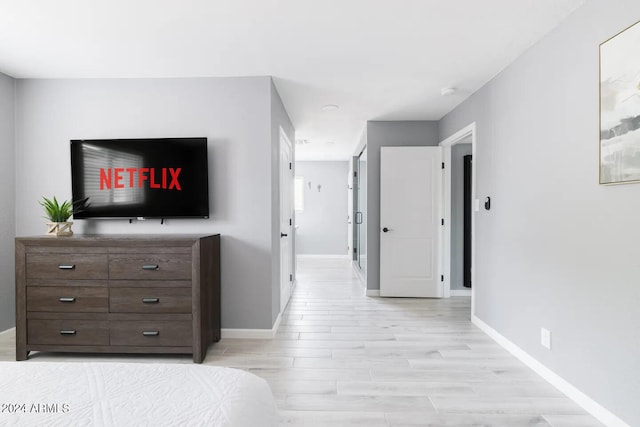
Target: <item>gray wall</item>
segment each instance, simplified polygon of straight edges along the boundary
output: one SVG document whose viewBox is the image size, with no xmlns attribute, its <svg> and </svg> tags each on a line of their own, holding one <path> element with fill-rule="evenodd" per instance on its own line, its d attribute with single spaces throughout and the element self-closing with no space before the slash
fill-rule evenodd
<svg viewBox="0 0 640 427">
<path fill-rule="evenodd" d="M 272 167 L 273 143 L 271 110 L 274 96 L 270 77 L 245 78 L 141 79 L 17 80 L 16 112 L 16 209 L 20 214 L 15 221 L 18 235 L 39 235 L 45 232 L 39 200 L 44 194 L 70 199 L 69 139 L 96 138 L 204 136 L 209 140 L 210 193 L 211 219 L 169 220 L 164 226 L 157 221 L 140 221 L 130 224 L 125 220 L 77 221 L 74 225 L 76 232 L 113 233 L 222 233 L 222 327 L 227 328 L 271 328 L 273 321 L 272 305 L 263 303 L 272 300 L 273 289 L 272 216 Z"/>
<path fill-rule="evenodd" d="M 3 153 L 0 157 L 0 198 L 3 202 L 5 208 L 0 211 L 0 332 L 15 326 L 15 287 L 14 248 L 15 226 L 15 206 L 13 202 L 15 195 L 15 158 L 14 143 L 15 81 L 10 77 L 0 73 L 0 149 Z"/>
<path fill-rule="evenodd" d="M 397 121 L 393 122 L 381 121 L 367 121 L 366 144 L 368 151 L 367 174 L 368 175 L 367 190 L 367 250 L 368 254 L 367 261 L 367 289 L 372 290 L 379 289 L 379 271 L 380 195 L 380 146 L 437 146 L 439 143 L 438 122 L 432 121 Z M 362 141 L 354 152 L 359 153 L 362 148 Z"/>
<path fill-rule="evenodd" d="M 280 164 L 280 128 L 284 131 L 291 144 L 292 164 L 295 157 L 295 131 L 275 86 L 271 80 L 270 87 L 270 107 L 271 129 L 271 163 L 272 167 L 271 178 L 271 239 L 272 243 L 271 272 L 272 297 L 271 320 L 273 325 L 280 311 L 280 230 L 280 168 L 284 166 Z M 292 271 L 295 279 L 295 238 L 292 238 L 292 257 L 291 261 Z M 295 214 L 292 222 L 295 226 Z"/>
<path fill-rule="evenodd" d="M 468 289 L 463 286 L 463 257 L 464 243 L 463 239 L 464 213 L 464 156 L 472 154 L 472 145 L 464 143 L 453 145 L 451 151 L 451 253 L 450 257 L 451 263 L 450 277 L 451 290 L 463 290 Z"/>
<path fill-rule="evenodd" d="M 481 210 L 476 217 L 476 315 L 508 339 L 631 425 L 640 425 L 640 327 L 640 264 L 638 260 L 640 185 L 598 186 L 598 144 L 599 126 L 598 53 L 599 45 L 640 18 L 640 3 L 636 0 L 592 0 L 576 11 L 560 26 L 440 122 L 440 138 L 444 139 L 471 122 L 477 122 L 476 170 L 478 198 L 492 197 L 492 211 Z M 540 327 L 552 331 L 552 351 L 540 346 Z"/>
<path fill-rule="evenodd" d="M 347 201 L 348 193 L 348 183 L 349 161 L 302 161 L 296 163 L 296 176 L 304 176 L 304 211 L 296 212 L 297 228 L 297 254 L 348 255 L 347 227 L 348 205 Z M 316 189 L 321 184 L 321 190 Z"/>
</svg>

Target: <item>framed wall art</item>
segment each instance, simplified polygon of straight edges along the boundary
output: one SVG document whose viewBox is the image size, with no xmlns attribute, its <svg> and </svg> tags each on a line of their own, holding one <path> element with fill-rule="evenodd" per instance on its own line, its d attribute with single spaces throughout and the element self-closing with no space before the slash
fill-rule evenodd
<svg viewBox="0 0 640 427">
<path fill-rule="evenodd" d="M 601 184 L 613 184 L 635 182 L 640 182 L 640 21 L 600 45 L 600 150 L 599 175 Z"/>
</svg>

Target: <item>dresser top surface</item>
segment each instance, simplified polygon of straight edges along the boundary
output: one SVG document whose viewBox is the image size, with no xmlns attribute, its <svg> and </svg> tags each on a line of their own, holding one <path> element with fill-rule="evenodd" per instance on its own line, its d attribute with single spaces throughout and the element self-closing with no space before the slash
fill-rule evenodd
<svg viewBox="0 0 640 427">
<path fill-rule="evenodd" d="M 47 236 L 32 236 L 16 237 L 16 241 L 26 245 L 61 246 L 76 246 L 95 245 L 99 246 L 120 245 L 163 245 L 168 243 L 172 245 L 191 245 L 202 239 L 218 236 L 220 234 L 208 235 L 182 234 L 104 234 L 98 235 L 82 234 L 67 237 Z"/>
</svg>

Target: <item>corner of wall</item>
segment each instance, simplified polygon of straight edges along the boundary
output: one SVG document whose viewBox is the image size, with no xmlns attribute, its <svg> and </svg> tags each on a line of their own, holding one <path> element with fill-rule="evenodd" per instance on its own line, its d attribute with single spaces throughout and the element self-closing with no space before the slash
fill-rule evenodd
<svg viewBox="0 0 640 427">
<path fill-rule="evenodd" d="M 17 209 L 15 201 L 16 193 L 16 110 L 16 80 L 10 76 L 0 74 L 0 148 L 5 155 L 0 161 L 0 179 L 4 184 L 0 190 L 1 198 L 8 201 L 11 207 L 0 215 L 0 270 L 3 274 L 0 278 L 0 332 L 15 326 L 15 290 L 14 263 L 14 239 L 16 235 L 16 227 Z"/>
</svg>

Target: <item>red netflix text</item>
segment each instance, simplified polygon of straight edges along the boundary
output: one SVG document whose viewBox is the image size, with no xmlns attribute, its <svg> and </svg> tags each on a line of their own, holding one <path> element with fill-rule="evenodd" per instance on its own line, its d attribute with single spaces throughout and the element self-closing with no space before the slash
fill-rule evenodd
<svg viewBox="0 0 640 427">
<path fill-rule="evenodd" d="M 149 188 L 158 189 L 164 189 L 181 191 L 182 189 L 178 178 L 182 168 L 163 168 L 159 169 L 153 168 L 100 168 L 100 190 L 109 189 L 116 189 L 128 187 L 133 189 L 137 176 L 138 187 L 143 187 L 143 183 L 147 180 Z"/>
</svg>

